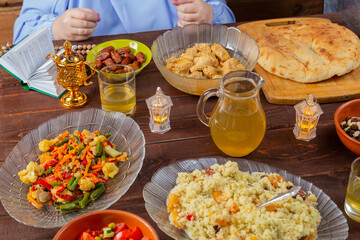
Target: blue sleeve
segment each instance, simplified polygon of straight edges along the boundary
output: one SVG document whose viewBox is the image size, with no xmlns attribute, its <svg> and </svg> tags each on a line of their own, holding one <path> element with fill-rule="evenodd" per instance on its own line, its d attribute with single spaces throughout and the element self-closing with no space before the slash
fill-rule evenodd
<svg viewBox="0 0 360 240">
<path fill-rule="evenodd" d="M 233 13 L 230 8 L 226 5 L 226 0 L 207 0 L 206 2 L 212 6 L 213 10 L 213 24 L 219 24 L 234 23 L 235 21 L 235 17 Z"/>
<path fill-rule="evenodd" d="M 21 12 L 14 25 L 13 42 L 15 44 L 32 32 L 36 31 L 41 28 L 46 27 L 50 30 L 51 36 L 53 38 L 51 29 L 53 21 L 58 17 L 53 11 L 53 7 L 56 1 L 57 0 L 45 0 L 47 1 L 39 0 L 24 0 Z"/>
</svg>

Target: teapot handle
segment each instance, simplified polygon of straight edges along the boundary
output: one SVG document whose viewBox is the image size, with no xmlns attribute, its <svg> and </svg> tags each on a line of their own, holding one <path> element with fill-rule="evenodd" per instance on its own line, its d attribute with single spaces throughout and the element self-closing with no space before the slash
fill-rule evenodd
<svg viewBox="0 0 360 240">
<path fill-rule="evenodd" d="M 209 125 L 210 117 L 209 117 L 206 115 L 204 110 L 206 102 L 209 98 L 213 96 L 217 96 L 218 98 L 218 89 L 214 88 L 212 88 L 207 90 L 200 96 L 200 97 L 198 102 L 196 112 L 197 110 L 197 115 L 199 119 L 202 123 L 208 127 L 209 127 Z"/>
<path fill-rule="evenodd" d="M 50 53 L 45 57 L 48 61 L 50 59 L 54 61 L 55 63 L 56 61 L 56 59 L 57 55 L 53 53 Z"/>
<path fill-rule="evenodd" d="M 90 73 L 86 78 L 84 81 L 84 85 L 87 86 L 91 85 L 94 83 L 91 81 L 87 83 L 86 80 L 87 80 L 95 74 L 95 72 L 94 67 L 93 67 L 91 62 L 87 61 L 85 61 L 84 64 L 88 66 L 90 69 Z"/>
</svg>

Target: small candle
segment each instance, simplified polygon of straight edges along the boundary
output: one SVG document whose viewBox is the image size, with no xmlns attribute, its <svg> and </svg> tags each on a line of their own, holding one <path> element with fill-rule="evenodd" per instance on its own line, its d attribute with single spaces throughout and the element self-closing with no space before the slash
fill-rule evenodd
<svg viewBox="0 0 360 240">
<path fill-rule="evenodd" d="M 171 98 L 168 96 L 164 95 L 164 94 L 159 86 L 156 91 L 155 95 L 147 99 L 146 100 L 147 107 L 149 108 L 150 116 L 150 123 L 149 125 L 152 132 L 161 134 L 166 132 L 170 130 L 171 129 L 170 124 L 170 118 L 169 120 L 171 107 L 173 104 Z"/>
<path fill-rule="evenodd" d="M 323 112 L 317 101 L 316 97 L 311 94 L 306 98 L 306 100 L 299 103 L 294 106 L 296 113 L 296 122 L 295 127 L 293 131 L 296 138 L 301 140 L 308 141 L 316 137 L 316 126 L 320 117 Z"/>
</svg>

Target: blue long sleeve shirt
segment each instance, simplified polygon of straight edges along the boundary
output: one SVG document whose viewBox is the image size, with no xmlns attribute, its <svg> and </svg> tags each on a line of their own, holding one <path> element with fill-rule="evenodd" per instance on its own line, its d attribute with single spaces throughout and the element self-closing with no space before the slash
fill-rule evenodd
<svg viewBox="0 0 360 240">
<path fill-rule="evenodd" d="M 93 36 L 108 35 L 146 31 L 169 29 L 176 27 L 178 21 L 177 10 L 170 0 L 24 0 L 21 12 L 15 23 L 13 40 L 15 44 L 30 33 L 44 27 L 49 28 L 50 32 L 55 19 L 63 14 L 68 8 L 89 8 L 100 14 L 101 20 L 96 27 Z M 212 6 L 214 15 L 212 24 L 220 24 L 235 22 L 235 16 L 226 4 L 226 0 L 203 0 Z"/>
</svg>

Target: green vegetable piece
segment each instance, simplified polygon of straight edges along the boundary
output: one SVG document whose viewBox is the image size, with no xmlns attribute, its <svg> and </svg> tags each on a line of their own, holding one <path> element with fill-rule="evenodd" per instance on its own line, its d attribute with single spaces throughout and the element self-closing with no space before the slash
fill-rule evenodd
<svg viewBox="0 0 360 240">
<path fill-rule="evenodd" d="M 80 138 L 78 136 L 74 135 L 74 137 L 77 143 L 80 144 L 81 142 Z"/>
<path fill-rule="evenodd" d="M 107 139 L 111 137 L 113 135 L 111 133 L 107 133 L 104 135 Z"/>
<path fill-rule="evenodd" d="M 97 132 L 96 135 L 96 136 L 100 136 L 101 134 L 101 132 Z"/>
<path fill-rule="evenodd" d="M 93 189 L 96 189 L 104 185 L 102 184 L 104 183 L 99 182 L 95 184 L 95 188 Z"/>
<path fill-rule="evenodd" d="M 84 196 L 82 200 L 81 200 L 79 204 L 81 208 L 85 208 L 88 202 L 90 196 L 90 192 L 87 192 Z"/>
<path fill-rule="evenodd" d="M 104 149 L 105 153 L 109 155 L 114 158 L 120 156 L 122 153 L 116 150 L 108 145 L 104 147 Z"/>
<path fill-rule="evenodd" d="M 95 165 L 96 165 L 99 158 L 100 157 L 96 157 L 96 156 L 92 159 L 92 163 L 90 164 Z"/>
<path fill-rule="evenodd" d="M 95 240 L 102 240 L 102 238 L 98 236 L 97 237 L 96 235 Z"/>
<path fill-rule="evenodd" d="M 100 140 L 97 144 L 95 151 L 95 156 L 99 157 L 100 155 L 101 157 L 103 145 L 101 141 Z"/>
<path fill-rule="evenodd" d="M 43 173 L 46 175 L 47 175 L 51 173 L 52 173 L 55 168 L 56 167 L 52 167 L 50 168 Z"/>
<path fill-rule="evenodd" d="M 69 138 L 65 138 L 59 141 L 59 142 L 55 144 L 58 148 L 59 147 L 63 145 L 69 141 Z"/>
<path fill-rule="evenodd" d="M 68 184 L 67 188 L 72 191 L 75 191 L 81 178 L 83 177 L 83 175 L 79 175 L 73 182 L 70 186 L 70 188 Z"/>
<path fill-rule="evenodd" d="M 105 190 L 105 188 L 103 184 L 102 185 L 93 191 L 90 196 L 91 199 L 94 200 L 100 196 Z"/>
<path fill-rule="evenodd" d="M 101 157 L 102 163 L 105 163 L 106 161 L 106 154 L 103 150 Z"/>
<path fill-rule="evenodd" d="M 85 146 L 83 143 L 80 148 L 76 150 L 75 155 L 79 155 L 85 148 Z"/>
<path fill-rule="evenodd" d="M 76 178 L 73 176 L 69 181 L 67 185 L 68 190 L 69 188 L 72 184 Z"/>
<path fill-rule="evenodd" d="M 67 147 L 67 151 L 73 150 L 75 148 L 71 145 L 70 145 Z"/>
<path fill-rule="evenodd" d="M 113 232 L 111 228 L 103 228 L 103 232 L 104 238 L 107 238 L 114 237 L 115 233 Z"/>
<path fill-rule="evenodd" d="M 62 205 L 59 206 L 60 211 L 63 212 L 69 212 L 77 210 L 79 207 L 79 202 L 77 199 L 76 201 L 70 202 L 66 204 Z"/>
<path fill-rule="evenodd" d="M 58 186 L 63 184 L 60 183 L 51 183 L 50 185 L 53 187 Z"/>
</svg>

